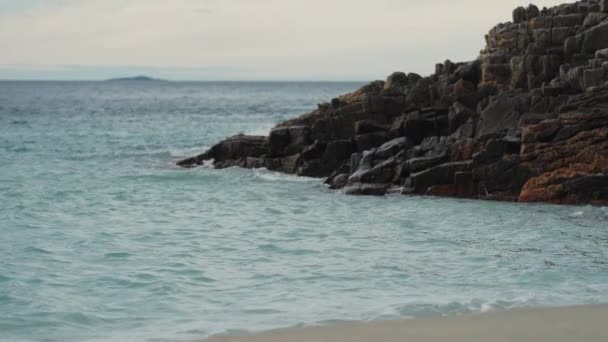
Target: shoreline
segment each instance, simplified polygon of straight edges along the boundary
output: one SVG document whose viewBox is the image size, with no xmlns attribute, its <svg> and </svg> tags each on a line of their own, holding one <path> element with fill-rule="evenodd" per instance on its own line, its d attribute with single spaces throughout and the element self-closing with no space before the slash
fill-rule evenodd
<svg viewBox="0 0 608 342">
<path fill-rule="evenodd" d="M 521 309 L 452 317 L 412 319 L 341 324 L 333 326 L 320 326 L 282 329 L 246 336 L 215 336 L 201 340 L 200 342 L 307 342 L 313 341 L 326 342 L 401 342 L 405 341 L 426 342 L 462 342 L 479 341 L 502 342 L 536 342 L 540 341 L 563 342 L 579 341 L 592 342 L 608 341 L 608 304 L 565 307 L 529 309 Z"/>
</svg>

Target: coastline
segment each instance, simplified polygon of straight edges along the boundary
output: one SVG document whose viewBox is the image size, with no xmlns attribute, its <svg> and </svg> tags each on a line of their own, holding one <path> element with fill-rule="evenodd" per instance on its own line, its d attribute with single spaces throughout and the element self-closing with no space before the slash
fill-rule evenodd
<svg viewBox="0 0 608 342">
<path fill-rule="evenodd" d="M 233 135 L 219 142 L 203 153 L 178 161 L 179 166 L 189 169 L 211 161 L 217 170 L 235 166 L 252 169 L 262 168 L 300 176 L 323 178 L 329 187 L 349 195 L 383 196 L 389 194 L 424 195 L 531 203 L 608 205 L 608 39 L 608 2 L 598 3 L 585 0 L 542 9 L 534 5 L 516 8 L 512 13 L 512 21 L 497 24 L 484 36 L 486 43 L 475 60 L 460 62 L 446 61 L 436 64 L 434 73 L 425 76 L 412 72 L 394 72 L 384 80 L 374 81 L 354 91 L 321 103 L 307 113 L 279 123 L 266 135 Z"/>
<path fill-rule="evenodd" d="M 333 326 L 311 327 L 282 329 L 248 336 L 215 336 L 199 342 L 308 342 L 312 341 L 335 342 L 401 342 L 405 341 L 428 342 L 461 342 L 480 341 L 503 342 L 536 342 L 540 341 L 563 342 L 579 341 L 592 342 L 608 341 L 608 326 L 606 318 L 608 314 L 608 304 L 552 308 L 520 309 L 454 317 L 416 319 L 345 324 Z"/>
</svg>

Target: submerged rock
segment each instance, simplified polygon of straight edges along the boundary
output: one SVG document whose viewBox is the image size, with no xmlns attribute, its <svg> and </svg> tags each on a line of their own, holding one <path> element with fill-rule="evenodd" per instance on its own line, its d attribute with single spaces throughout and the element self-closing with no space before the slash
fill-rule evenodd
<svg viewBox="0 0 608 342">
<path fill-rule="evenodd" d="M 177 162 L 182 167 L 192 167 L 212 159 L 216 168 L 235 166 L 268 169 L 314 177 L 329 177 L 326 182 L 333 189 L 343 189 L 345 194 L 382 195 L 388 193 L 421 194 L 529 202 L 608 204 L 608 17 L 605 1 L 584 0 L 541 10 L 533 5 L 514 9 L 512 22 L 499 24 L 486 35 L 486 45 L 477 60 L 459 63 L 448 60 L 437 64 L 433 75 L 424 77 L 411 73 L 395 72 L 385 81 L 375 81 L 349 94 L 343 95 L 321 104 L 311 112 L 277 125 L 267 137 L 238 135 L 224 140 L 203 154 Z"/>
</svg>

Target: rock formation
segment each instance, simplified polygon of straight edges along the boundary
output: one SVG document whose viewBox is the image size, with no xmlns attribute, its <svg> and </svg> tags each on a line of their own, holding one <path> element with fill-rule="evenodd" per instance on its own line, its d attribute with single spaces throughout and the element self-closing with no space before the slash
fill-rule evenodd
<svg viewBox="0 0 608 342">
<path fill-rule="evenodd" d="M 232 167 L 262 168 L 311 177 L 327 177 L 326 183 L 333 189 L 342 189 L 346 194 L 381 195 L 389 193 L 416 194 L 530 202 L 607 204 L 608 200 L 608 1 L 584 0 L 547 9 L 531 5 L 513 10 L 513 21 L 497 25 L 486 36 L 487 45 L 477 60 L 463 63 L 444 62 L 436 65 L 434 74 L 426 78 L 413 73 L 395 72 L 385 81 L 375 81 L 354 92 L 321 104 L 314 111 L 277 125 L 267 137 L 238 135 L 221 142 L 203 154 L 178 162 L 181 167 L 192 167 L 212 159 L 216 168 Z"/>
</svg>

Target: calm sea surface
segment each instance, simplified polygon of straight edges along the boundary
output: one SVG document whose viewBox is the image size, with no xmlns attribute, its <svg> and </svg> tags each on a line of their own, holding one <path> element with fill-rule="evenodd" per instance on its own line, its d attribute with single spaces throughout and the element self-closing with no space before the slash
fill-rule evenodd
<svg viewBox="0 0 608 342">
<path fill-rule="evenodd" d="M 0 82 L 0 341 L 160 341 L 187 340 L 217 333 L 249 332 L 300 325 L 327 324 L 351 320 L 371 320 L 460 314 L 510 308 L 608 302 L 608 208 L 512 204 L 418 197 L 353 198 L 326 189 L 320 180 L 284 175 L 263 170 L 179 169 L 173 166 L 178 159 L 196 154 L 224 137 L 240 132 L 263 134 L 280 121 L 309 111 L 318 103 L 359 87 L 357 83 L 320 83 Z"/>
</svg>

